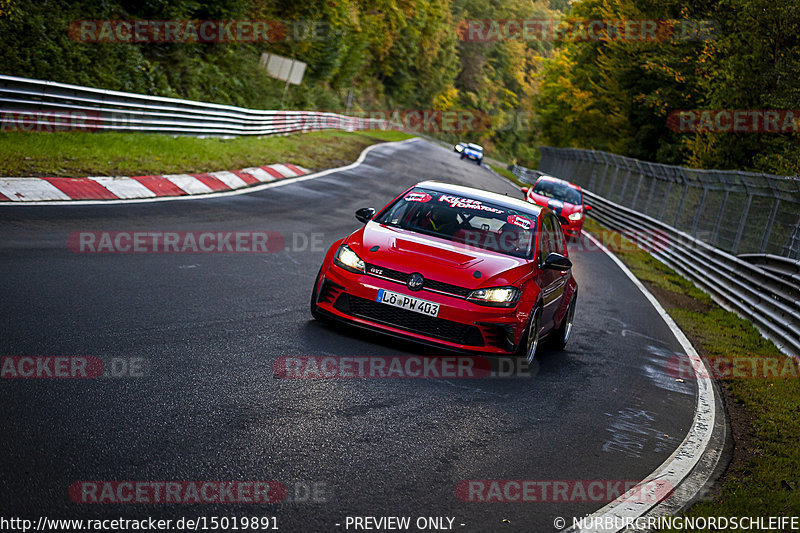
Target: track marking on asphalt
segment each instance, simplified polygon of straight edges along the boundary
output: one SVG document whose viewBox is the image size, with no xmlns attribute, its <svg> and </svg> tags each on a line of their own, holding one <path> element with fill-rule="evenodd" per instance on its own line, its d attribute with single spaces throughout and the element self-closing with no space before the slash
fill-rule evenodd
<svg viewBox="0 0 800 533">
<path fill-rule="evenodd" d="M 212 189 L 195 178 L 187 174 L 178 174 L 174 175 L 164 175 L 163 177 L 190 195 L 195 194 L 206 194 L 212 192 Z"/>
<path fill-rule="evenodd" d="M 279 187 L 308 180 L 319 178 L 331 174 L 356 168 L 362 164 L 370 152 L 380 147 L 391 146 L 397 146 L 417 141 L 422 141 L 422 138 L 415 137 L 403 141 L 385 142 L 368 146 L 361 153 L 356 161 L 346 166 L 325 170 L 315 173 L 292 178 L 287 178 L 267 182 L 247 188 L 229 191 L 192 195 L 145 198 L 136 198 L 113 200 L 85 200 L 12 202 L 0 202 L 0 206 L 9 205 L 57 205 L 61 206 L 68 205 L 84 206 L 89 205 L 101 205 L 147 203 L 169 201 L 198 200 L 233 196 L 252 193 L 275 187 Z M 64 194 L 53 187 L 59 194 Z M 91 178 L 97 180 L 101 178 Z"/>
<path fill-rule="evenodd" d="M 88 179 L 92 180 L 98 183 L 115 195 L 121 200 L 106 200 L 106 202 L 120 203 L 124 203 L 128 200 L 139 199 L 156 198 L 156 194 L 140 182 L 134 179 L 127 177 L 123 178 L 103 177 L 89 177 Z M 104 201 L 90 201 L 77 201 L 83 204 L 92 203 L 100 204 Z M 63 205 L 75 202 L 76 201 L 68 201 L 66 202 L 46 202 L 46 204 L 58 203 Z M 27 204 L 7 204 L 10 205 L 28 205 Z M 45 205 L 45 203 L 41 203 L 38 205 Z"/>
<path fill-rule="evenodd" d="M 705 369 L 704 377 L 697 376 L 697 401 L 693 423 L 682 442 L 669 457 L 654 471 L 639 483 L 639 488 L 655 480 L 668 483 L 672 487 L 678 487 L 699 462 L 711 439 L 715 424 L 716 401 L 712 381 L 704 363 L 686 336 L 664 309 L 658 301 L 625 264 L 598 240 L 586 232 L 581 233 L 606 254 L 641 292 L 659 314 L 680 344 L 695 369 Z M 642 516 L 661 502 L 657 501 L 646 501 L 650 498 L 635 498 L 639 501 L 626 501 L 624 496 L 586 517 L 587 521 L 596 524 L 603 524 L 605 519 L 609 524 L 622 523 L 627 519 L 631 521 Z M 593 532 L 614 533 L 623 529 L 618 527 L 582 529 L 570 527 L 562 531 L 569 532 Z"/>
<path fill-rule="evenodd" d="M 448 380 L 439 380 L 439 382 L 443 383 L 452 387 L 465 390 L 470 392 L 474 392 L 482 394 L 487 395 L 498 397 L 504 399 L 508 399 L 510 396 L 510 394 L 502 394 L 486 391 L 482 389 L 477 387 L 473 387 L 458 385 Z"/>
<path fill-rule="evenodd" d="M 55 199 L 64 199 L 68 200 L 69 196 L 47 181 L 43 179 L 13 178 L 2 178 L 0 181 L 0 193 L 9 198 L 20 197 L 33 199 L 30 203 L 39 203 L 39 201 L 43 201 Z M 8 202 L 2 202 L 4 205 Z"/>
</svg>

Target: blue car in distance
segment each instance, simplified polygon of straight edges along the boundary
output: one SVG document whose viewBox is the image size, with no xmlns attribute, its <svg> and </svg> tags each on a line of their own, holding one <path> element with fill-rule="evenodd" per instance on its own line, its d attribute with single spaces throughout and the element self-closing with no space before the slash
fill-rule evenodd
<svg viewBox="0 0 800 533">
<path fill-rule="evenodd" d="M 472 143 L 468 143 L 461 152 L 461 159 L 469 158 L 470 159 L 475 160 L 478 165 L 481 165 L 483 160 L 483 148 L 479 145 Z"/>
</svg>

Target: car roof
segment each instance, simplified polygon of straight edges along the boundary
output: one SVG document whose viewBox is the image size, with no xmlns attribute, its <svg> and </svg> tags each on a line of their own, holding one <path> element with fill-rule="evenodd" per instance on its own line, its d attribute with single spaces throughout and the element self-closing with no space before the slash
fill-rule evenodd
<svg viewBox="0 0 800 533">
<path fill-rule="evenodd" d="M 542 175 L 537 179 L 537 183 L 540 180 L 548 181 L 564 185 L 577 190 L 582 191 L 581 187 L 573 183 L 563 179 L 558 178 L 548 175 Z"/>
<path fill-rule="evenodd" d="M 537 217 L 544 208 L 521 199 L 480 189 L 452 184 L 431 180 L 417 183 L 414 187 L 418 187 L 449 194 L 464 196 L 472 199 L 484 201 L 505 207 L 514 209 L 523 210 Z"/>
<path fill-rule="evenodd" d="M 483 150 L 482 146 L 479 145 L 474 143 L 467 143 L 467 147 L 468 146 L 471 148 Z"/>
</svg>

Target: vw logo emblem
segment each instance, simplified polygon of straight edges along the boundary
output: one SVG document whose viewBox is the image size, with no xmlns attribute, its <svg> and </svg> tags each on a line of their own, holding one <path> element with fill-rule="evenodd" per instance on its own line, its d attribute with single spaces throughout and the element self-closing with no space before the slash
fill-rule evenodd
<svg viewBox="0 0 800 533">
<path fill-rule="evenodd" d="M 414 291 L 420 290 L 424 284 L 424 277 L 420 273 L 416 273 L 411 274 L 408 279 L 406 284 L 408 288 Z"/>
</svg>

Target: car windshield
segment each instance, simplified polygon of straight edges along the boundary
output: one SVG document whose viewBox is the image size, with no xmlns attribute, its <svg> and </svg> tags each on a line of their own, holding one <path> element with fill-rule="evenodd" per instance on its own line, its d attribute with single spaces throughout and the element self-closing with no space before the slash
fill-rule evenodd
<svg viewBox="0 0 800 533">
<path fill-rule="evenodd" d="M 536 194 L 559 200 L 563 202 L 578 205 L 582 203 L 581 193 L 577 190 L 564 184 L 554 181 L 544 179 L 540 179 L 535 185 L 533 191 Z"/>
<path fill-rule="evenodd" d="M 388 207 L 375 221 L 379 223 L 445 239 L 450 241 L 521 258 L 531 258 L 536 229 L 536 215 L 528 212 L 521 211 L 459 195 L 439 192 L 426 189 L 414 188 Z"/>
</svg>

